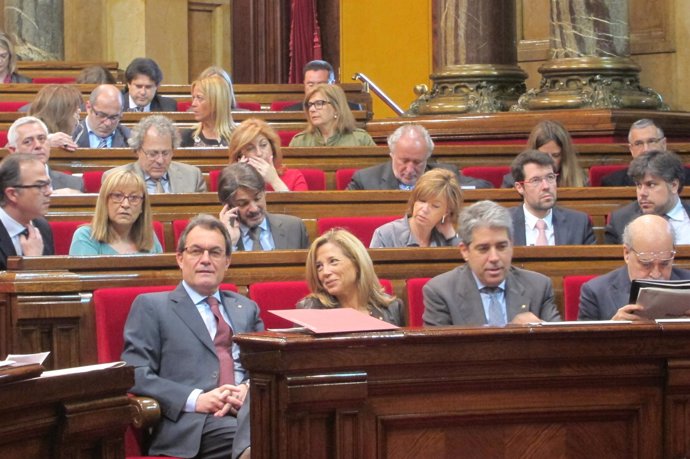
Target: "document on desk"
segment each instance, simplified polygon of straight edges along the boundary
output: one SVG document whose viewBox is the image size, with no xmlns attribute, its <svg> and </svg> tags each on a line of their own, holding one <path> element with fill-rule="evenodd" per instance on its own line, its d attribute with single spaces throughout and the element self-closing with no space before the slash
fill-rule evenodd
<svg viewBox="0 0 690 459">
<path fill-rule="evenodd" d="M 121 367 L 126 365 L 126 362 L 122 361 L 116 361 L 118 362 L 113 362 L 98 364 L 75 367 L 68 368 L 48 371 L 43 372 L 42 377 L 50 377 L 81 373 L 102 370 L 104 369 Z"/>
<path fill-rule="evenodd" d="M 10 361 L 17 366 L 21 365 L 36 364 L 43 364 L 44 361 L 50 353 L 48 350 L 47 352 L 43 352 L 31 354 L 8 354 L 6 361 Z"/>
<path fill-rule="evenodd" d="M 336 308 L 332 309 L 303 309 L 281 310 L 269 310 L 269 312 L 280 317 L 305 327 L 316 334 L 355 332 L 394 330 L 400 327 L 398 327 L 351 308 Z"/>
<path fill-rule="evenodd" d="M 643 287 L 638 290 L 637 304 L 644 306 L 644 310 L 635 312 L 640 316 L 651 319 L 666 319 L 689 318 L 690 310 L 690 290 L 686 289 L 673 289 L 662 287 Z"/>
</svg>

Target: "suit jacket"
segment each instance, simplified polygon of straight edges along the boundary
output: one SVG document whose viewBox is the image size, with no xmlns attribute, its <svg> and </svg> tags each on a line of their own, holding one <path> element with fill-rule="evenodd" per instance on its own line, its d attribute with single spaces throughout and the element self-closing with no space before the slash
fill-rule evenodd
<svg viewBox="0 0 690 459">
<path fill-rule="evenodd" d="M 130 129 L 119 123 L 114 132 L 114 135 L 112 143 L 112 148 L 125 148 L 129 147 L 127 142 L 131 134 Z M 90 148 L 88 129 L 86 125 L 86 119 L 80 121 L 79 125 L 75 131 L 76 135 L 73 137 L 79 148 Z"/>
<path fill-rule="evenodd" d="M 611 173 L 601 178 L 601 186 L 607 187 L 616 186 L 635 186 L 635 184 L 631 177 L 627 173 L 627 169 L 623 169 Z M 684 185 L 690 185 L 690 167 L 685 167 L 685 172 Z"/>
<path fill-rule="evenodd" d="M 487 322 L 480 293 L 469 265 L 463 265 L 433 278 L 423 288 L 425 310 L 423 314 L 423 321 L 426 326 L 459 325 L 485 325 Z M 506 277 L 506 293 L 507 319 L 509 323 L 519 313 L 528 311 L 545 321 L 560 321 L 560 315 L 555 305 L 552 287 L 550 279 L 542 274 L 514 267 L 511 267 Z"/>
<path fill-rule="evenodd" d="M 177 111 L 177 103 L 175 99 L 174 99 L 156 94 L 153 98 L 150 104 L 150 112 L 173 112 Z M 125 86 L 125 90 L 123 90 L 123 101 L 124 99 L 123 111 L 129 111 L 130 108 L 129 103 L 129 94 Z"/>
<path fill-rule="evenodd" d="M 579 304 L 578 320 L 610 320 L 622 306 L 629 304 L 629 296 L 631 284 L 626 264 L 618 269 L 592 279 L 582 285 Z M 690 280 L 690 271 L 673 267 L 671 276 L 672 280 Z"/>
<path fill-rule="evenodd" d="M 171 193 L 182 193 L 207 192 L 206 184 L 201 171 L 198 167 L 178 162 L 172 161 L 168 168 L 168 174 Z M 143 170 L 138 162 L 132 162 L 107 171 L 103 174 L 103 181 L 112 171 L 119 170 L 126 170 L 135 172 L 145 181 L 145 175 Z"/>
<path fill-rule="evenodd" d="M 10 237 L 3 223 L 0 220 L 0 270 L 7 270 L 7 258 L 10 256 L 17 256 L 17 253 Z M 43 255 L 54 255 L 54 245 L 52 231 L 48 222 L 42 218 L 38 218 L 33 220 L 32 221 L 33 225 L 38 229 L 42 237 L 44 245 Z"/>
<path fill-rule="evenodd" d="M 309 248 L 309 243 L 307 231 L 303 221 L 300 218 L 289 215 L 267 213 L 266 216 L 275 246 L 275 250 L 288 250 L 305 249 Z M 237 251 L 245 251 L 241 236 L 237 244 Z"/>
<path fill-rule="evenodd" d="M 610 216 L 609 221 L 605 228 L 605 244 L 621 244 L 623 232 L 627 224 L 642 214 L 642 212 L 637 201 L 634 201 L 612 212 Z M 681 201 L 686 212 L 690 215 L 690 202 L 686 201 Z"/>
<path fill-rule="evenodd" d="M 392 163 L 392 159 L 384 163 L 359 170 L 353 175 L 351 182 L 347 186 L 348 190 L 399 190 L 399 183 L 393 172 Z M 449 164 L 439 163 L 429 161 L 424 172 L 437 168 L 443 168 L 451 171 L 456 174 L 456 178 L 461 186 L 473 186 L 477 188 L 493 188 L 492 184 L 486 180 L 478 179 L 461 174 L 457 167 Z"/>
<path fill-rule="evenodd" d="M 174 291 L 140 295 L 135 299 L 125 325 L 122 359 L 135 368 L 135 384 L 131 391 L 136 394 L 153 397 L 161 404 L 162 420 L 155 426 L 149 454 L 192 457 L 198 453 L 203 427 L 207 414 L 184 411 L 186 401 L 193 389 L 200 389 L 205 392 L 218 387 L 219 363 L 213 341 L 199 312 L 181 283 Z M 264 330 L 257 304 L 245 297 L 233 292 L 221 291 L 222 304 L 231 321 L 234 334 Z"/>
<path fill-rule="evenodd" d="M 591 223 L 587 214 L 582 212 L 555 206 L 552 209 L 552 222 L 554 230 L 555 245 L 582 245 L 595 244 L 596 242 Z M 523 205 L 519 205 L 508 209 L 511 215 L 513 223 L 514 241 L 514 246 L 526 246 L 525 214 Z"/>
<path fill-rule="evenodd" d="M 62 172 L 51 170 L 53 169 L 49 168 L 49 177 L 51 180 L 52 188 L 55 189 L 68 188 L 78 190 L 84 192 L 84 184 L 82 178 L 73 176 Z"/>
</svg>

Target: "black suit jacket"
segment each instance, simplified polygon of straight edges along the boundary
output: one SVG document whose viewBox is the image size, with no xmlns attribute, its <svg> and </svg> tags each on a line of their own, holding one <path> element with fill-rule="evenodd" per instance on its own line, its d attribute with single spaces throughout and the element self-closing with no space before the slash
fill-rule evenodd
<svg viewBox="0 0 690 459">
<path fill-rule="evenodd" d="M 152 100 L 150 106 L 150 112 L 172 112 L 177 111 L 177 103 L 175 99 L 174 99 L 156 94 Z M 129 111 L 130 107 L 129 104 L 129 95 L 126 89 L 123 92 L 124 105 L 123 106 L 123 111 Z"/>
<path fill-rule="evenodd" d="M 637 201 L 634 201 L 612 212 L 610 215 L 609 221 L 605 228 L 604 243 L 607 244 L 622 244 L 622 237 L 626 224 L 643 214 Z M 690 202 L 686 201 L 681 201 L 684 209 L 690 216 Z"/>
<path fill-rule="evenodd" d="M 384 163 L 359 170 L 355 173 L 347 187 L 348 190 L 399 190 L 399 183 L 393 172 L 391 159 Z M 476 188 L 493 188 L 493 185 L 488 181 L 467 176 L 459 172 L 458 168 L 453 165 L 428 161 L 425 171 L 426 172 L 435 168 L 443 168 L 449 170 L 455 174 L 460 186 L 468 187 L 473 186 Z"/>
<path fill-rule="evenodd" d="M 0 222 L 0 270 L 7 270 L 7 258 L 10 256 L 18 256 L 9 234 L 1 221 Z M 43 218 L 33 219 L 32 223 L 40 231 L 44 244 L 44 248 L 43 255 L 54 255 L 54 247 L 52 231 L 47 221 Z"/>
<path fill-rule="evenodd" d="M 125 148 L 129 147 L 128 140 L 131 135 L 131 132 L 129 128 L 120 123 L 115 129 L 112 144 L 112 148 Z M 79 128 L 75 131 L 76 135 L 73 135 L 74 140 L 80 148 L 90 148 L 89 135 L 85 119 L 80 121 Z"/>
<path fill-rule="evenodd" d="M 552 208 L 552 222 L 554 229 L 554 233 L 555 245 L 584 245 L 595 244 L 596 242 L 591 223 L 586 213 L 556 206 Z M 514 241 L 515 246 L 526 246 L 525 216 L 523 204 L 509 209 L 513 223 Z"/>
</svg>

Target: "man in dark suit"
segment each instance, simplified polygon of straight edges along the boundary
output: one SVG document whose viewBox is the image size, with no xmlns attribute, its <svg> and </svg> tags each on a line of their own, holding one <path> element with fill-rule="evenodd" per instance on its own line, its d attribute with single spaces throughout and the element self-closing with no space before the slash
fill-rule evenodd
<svg viewBox="0 0 690 459">
<path fill-rule="evenodd" d="M 510 208 L 514 234 L 514 246 L 533 245 L 583 245 L 596 243 L 588 214 L 556 206 L 557 194 L 557 176 L 554 172 L 555 164 L 551 156 L 536 150 L 525 150 L 512 161 L 511 170 L 515 188 L 523 198 L 523 205 Z"/>
<path fill-rule="evenodd" d="M 430 158 L 433 152 L 434 144 L 428 132 L 421 124 L 403 124 L 387 138 L 391 159 L 385 163 L 356 171 L 347 187 L 348 190 L 412 190 L 421 175 L 434 168 L 444 168 L 453 172 L 462 188 L 492 188 L 492 184 L 487 181 L 466 176 L 459 172 L 458 168 L 452 165 L 431 162 Z"/>
<path fill-rule="evenodd" d="M 206 192 L 207 188 L 201 170 L 197 167 L 183 163 L 172 161 L 174 148 L 180 147 L 180 136 L 178 131 L 171 120 L 161 115 L 152 115 L 142 119 L 134 129 L 128 143 L 139 157 L 137 161 L 107 171 L 103 176 L 103 181 L 112 171 L 124 169 L 134 172 L 144 180 L 149 194 L 162 193 L 183 193 Z"/>
<path fill-rule="evenodd" d="M 186 457 L 221 458 L 235 457 L 249 445 L 249 438 L 236 437 L 239 422 L 247 422 L 249 378 L 240 361 L 239 347 L 230 340 L 234 334 L 260 331 L 264 329 L 256 303 L 232 291 L 220 291 L 219 287 L 230 264 L 231 244 L 229 235 L 221 222 L 209 215 L 201 215 L 191 221 L 179 239 L 177 250 L 177 262 L 182 272 L 182 281 L 174 291 L 140 295 L 134 302 L 125 326 L 122 359 L 135 368 L 135 384 L 131 391 L 135 394 L 157 398 L 161 406 L 162 419 L 154 428 L 149 454 Z"/>
<path fill-rule="evenodd" d="M 332 66 L 329 62 L 322 60 L 313 60 L 306 63 L 303 69 L 303 79 L 305 95 L 318 84 L 335 84 L 336 80 L 334 70 Z M 303 102 L 299 102 L 283 108 L 284 111 L 304 111 Z M 348 107 L 352 110 L 364 110 L 360 104 L 348 101 Z"/>
<path fill-rule="evenodd" d="M 679 195 L 683 187 L 684 170 L 682 162 L 679 156 L 672 152 L 655 150 L 642 154 L 633 160 L 628 169 L 628 174 L 636 185 L 637 201 L 624 206 L 612 212 L 605 230 L 605 243 L 610 244 L 622 244 L 622 234 L 626 225 L 638 216 L 644 214 L 653 214 L 662 216 L 668 219 L 676 235 L 676 244 L 690 244 L 690 203 L 681 200 Z"/>
<path fill-rule="evenodd" d="M 552 286 L 549 278 L 539 273 L 512 267 L 512 223 L 508 210 L 491 201 L 480 201 L 462 210 L 459 220 L 460 249 L 466 264 L 433 278 L 423 288 L 425 310 L 423 314 L 424 323 L 428 326 L 457 325 L 483 325 L 502 326 L 508 323 L 521 323 L 561 320 L 554 302 Z"/>
<path fill-rule="evenodd" d="M 177 111 L 177 103 L 175 99 L 170 98 L 159 95 L 157 91 L 163 79 L 163 74 L 159 66 L 153 59 L 147 58 L 135 58 L 128 66 L 125 72 L 126 87 L 123 92 L 124 100 L 124 111 L 150 112 L 169 111 Z"/>
<path fill-rule="evenodd" d="M 582 286 L 579 307 L 578 320 L 640 320 L 640 316 L 634 312 L 644 309 L 641 305 L 629 304 L 629 296 L 632 279 L 690 280 L 690 271 L 673 267 L 673 259 L 675 254 L 674 233 L 670 222 L 657 215 L 649 214 L 637 217 L 625 227 L 623 234 L 623 254 L 626 265 L 587 282 Z"/>
<path fill-rule="evenodd" d="M 48 211 L 52 192 L 51 183 L 44 165 L 36 156 L 27 154 L 18 153 L 6 156 L 0 164 L 0 270 L 5 270 L 7 266 L 7 257 L 12 256 L 31 256 L 50 255 L 54 254 L 54 249 L 52 232 L 48 223 L 43 217 Z"/>
<path fill-rule="evenodd" d="M 51 149 L 48 137 L 48 130 L 46 125 L 38 118 L 31 116 L 26 116 L 18 119 L 10 126 L 8 133 L 8 142 L 7 147 L 11 154 L 22 153 L 35 155 L 44 165 L 51 181 L 51 185 L 53 189 L 53 194 L 70 194 L 83 192 L 84 188 L 83 180 L 79 177 L 74 176 L 50 169 L 48 162 L 50 157 Z"/>
<path fill-rule="evenodd" d="M 127 141 L 130 136 L 130 129 L 120 123 L 123 109 L 123 96 L 116 86 L 104 84 L 96 87 L 91 93 L 86 105 L 87 117 L 77 125 L 73 137 L 79 148 L 123 148 L 128 146 Z"/>
<path fill-rule="evenodd" d="M 231 236 L 235 250 L 241 251 L 306 249 L 309 245 L 308 237 L 305 225 L 301 219 L 290 215 L 274 214 L 266 212 L 265 187 L 265 181 L 255 168 L 246 163 L 234 163 L 224 169 L 219 177 L 218 190 L 219 200 L 224 206 L 220 214 L 221 221 L 225 224 Z"/>
</svg>

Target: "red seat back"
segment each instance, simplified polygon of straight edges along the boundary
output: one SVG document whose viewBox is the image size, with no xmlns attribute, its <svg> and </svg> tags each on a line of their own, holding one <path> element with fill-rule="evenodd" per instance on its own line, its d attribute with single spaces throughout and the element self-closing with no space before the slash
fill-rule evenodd
<svg viewBox="0 0 690 459">
<path fill-rule="evenodd" d="M 177 245 L 180 237 L 182 233 L 190 221 L 185 219 L 186 220 L 174 220 L 172 224 L 173 228 L 173 232 L 175 247 L 170 251 L 176 251 Z"/>
<path fill-rule="evenodd" d="M 470 177 L 483 179 L 489 181 L 496 188 L 500 188 L 503 182 L 503 176 L 510 172 L 510 166 L 470 166 L 462 169 L 463 174 Z"/>
<path fill-rule="evenodd" d="M 237 101 L 237 107 L 243 109 L 251 111 L 261 111 L 261 104 L 258 102 L 241 102 Z"/>
<path fill-rule="evenodd" d="M 8 135 L 8 131 L 6 130 L 0 130 L 0 148 L 5 148 L 7 143 Z"/>
<path fill-rule="evenodd" d="M 217 192 L 218 190 L 218 186 L 219 176 L 222 170 L 216 169 L 214 170 L 209 171 L 208 179 L 209 191 L 212 192 Z"/>
<path fill-rule="evenodd" d="M 565 320 L 569 321 L 573 321 L 577 320 L 579 312 L 579 305 L 581 288 L 583 284 L 596 276 L 597 275 L 572 275 L 572 276 L 563 276 L 563 292 L 564 300 Z"/>
<path fill-rule="evenodd" d="M 308 168 L 301 168 L 297 169 L 303 174 L 309 190 L 311 191 L 326 190 L 326 179 L 324 171 L 320 169 Z"/>
<path fill-rule="evenodd" d="M 423 287 L 431 278 L 411 278 L 406 280 L 406 290 L 408 310 L 408 325 L 411 327 L 419 327 L 423 326 L 423 319 L 422 319 L 424 310 L 423 291 Z"/>
<path fill-rule="evenodd" d="M 76 77 L 37 77 L 32 79 L 32 83 L 37 84 L 71 84 L 76 82 Z"/>
<path fill-rule="evenodd" d="M 55 255 L 68 255 L 74 233 L 79 226 L 90 223 L 85 221 L 51 221 L 49 222 L 53 235 Z"/>
<path fill-rule="evenodd" d="M 336 170 L 335 176 L 336 182 L 336 190 L 345 190 L 350 182 L 354 173 L 359 169 L 355 168 L 345 168 Z"/>
<path fill-rule="evenodd" d="M 0 112 L 16 112 L 22 107 L 30 103 L 26 101 L 0 101 Z"/>
<path fill-rule="evenodd" d="M 102 177 L 105 171 L 85 171 L 82 175 L 83 180 L 84 184 L 84 191 L 87 193 L 99 193 L 101 187 L 102 181 Z"/>
<path fill-rule="evenodd" d="M 302 103 L 302 101 L 273 101 L 270 105 L 270 110 L 273 111 L 282 111 L 287 107 L 298 104 Z"/>
<path fill-rule="evenodd" d="M 177 107 L 176 111 L 179 112 L 185 112 L 189 110 L 191 106 L 191 100 L 181 100 L 183 101 L 178 100 L 177 103 Z"/>
<path fill-rule="evenodd" d="M 589 176 L 590 186 L 597 187 L 601 186 L 602 178 L 614 172 L 628 168 L 628 164 L 617 164 L 613 165 L 596 165 L 590 166 L 589 171 Z"/>
<path fill-rule="evenodd" d="M 368 248 L 375 230 L 379 227 L 393 220 L 400 218 L 400 216 L 374 216 L 372 217 L 326 217 L 317 219 L 317 231 L 319 235 L 323 234 L 332 228 L 340 227 L 348 230 L 354 235 Z"/>
<path fill-rule="evenodd" d="M 281 143 L 282 146 L 288 146 L 290 143 L 293 137 L 301 131 L 288 130 L 290 131 L 280 130 L 278 133 Z"/>
<path fill-rule="evenodd" d="M 153 228 L 154 232 L 160 243 L 163 251 L 164 252 L 166 251 L 166 247 L 164 230 L 164 226 L 162 222 L 158 221 L 153 221 Z"/>
</svg>

